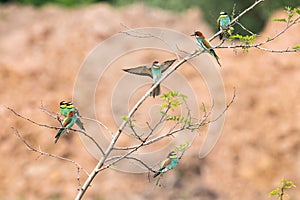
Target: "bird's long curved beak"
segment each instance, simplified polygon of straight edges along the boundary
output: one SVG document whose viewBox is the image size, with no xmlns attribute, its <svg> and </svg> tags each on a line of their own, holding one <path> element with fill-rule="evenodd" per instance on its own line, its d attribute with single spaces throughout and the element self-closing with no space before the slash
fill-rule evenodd
<svg viewBox="0 0 300 200">
<path fill-rule="evenodd" d="M 195 36 L 195 32 L 194 34 L 190 35 L 191 36 Z"/>
</svg>

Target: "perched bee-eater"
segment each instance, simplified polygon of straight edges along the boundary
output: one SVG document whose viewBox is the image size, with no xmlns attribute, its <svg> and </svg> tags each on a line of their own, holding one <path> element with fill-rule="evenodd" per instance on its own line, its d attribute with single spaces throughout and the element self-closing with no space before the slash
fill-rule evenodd
<svg viewBox="0 0 300 200">
<path fill-rule="evenodd" d="M 172 152 L 170 152 L 167 158 L 168 159 L 166 159 L 162 162 L 161 167 L 154 175 L 153 177 L 155 178 L 156 177 L 159 175 L 161 175 L 169 170 L 173 169 L 178 163 L 179 159 L 177 155 L 173 150 Z"/>
<path fill-rule="evenodd" d="M 83 124 L 80 119 L 80 115 L 78 109 L 75 107 L 74 106 L 72 102 L 68 102 L 66 108 L 67 106 L 67 108 L 69 112 L 72 111 L 76 112 L 74 113 L 76 116 L 76 123 L 78 127 L 79 125 L 80 129 L 85 130 L 85 127 L 84 129 Z"/>
<path fill-rule="evenodd" d="M 222 11 L 221 13 L 220 11 L 220 15 L 217 21 L 218 29 L 224 31 L 222 30 L 226 30 L 229 26 L 231 21 L 229 16 L 228 16 L 226 12 Z M 220 40 L 223 38 L 223 33 L 224 35 L 223 31 L 219 36 Z"/>
<path fill-rule="evenodd" d="M 67 102 L 65 101 L 61 101 L 60 104 L 60 113 L 64 116 L 66 117 L 68 114 L 70 110 L 67 108 Z"/>
<path fill-rule="evenodd" d="M 161 65 L 158 61 L 154 61 L 151 67 L 143 66 L 139 66 L 134 68 L 126 69 L 122 69 L 125 71 L 129 73 L 145 76 L 148 76 L 152 78 L 153 80 L 153 84 L 155 84 L 161 77 L 163 72 L 167 70 L 175 61 L 176 59 L 172 60 L 168 60 L 164 62 Z M 161 91 L 160 86 L 159 84 L 150 94 L 154 98 L 159 95 L 160 95 Z"/>
<path fill-rule="evenodd" d="M 77 119 L 77 117 L 74 110 L 73 110 L 69 112 L 67 117 L 64 120 L 62 124 L 63 128 L 59 129 L 59 130 L 55 137 L 55 141 L 53 142 L 57 143 L 57 142 L 60 137 L 66 130 L 66 129 L 70 129 L 73 126 Z"/>
<path fill-rule="evenodd" d="M 198 46 L 202 48 L 204 50 L 208 52 L 213 56 L 214 56 L 220 67 L 221 67 L 221 65 L 219 61 L 219 58 L 208 41 L 206 40 L 204 36 L 200 31 L 196 31 L 195 33 L 190 36 L 195 36 L 195 37 L 197 41 Z"/>
</svg>

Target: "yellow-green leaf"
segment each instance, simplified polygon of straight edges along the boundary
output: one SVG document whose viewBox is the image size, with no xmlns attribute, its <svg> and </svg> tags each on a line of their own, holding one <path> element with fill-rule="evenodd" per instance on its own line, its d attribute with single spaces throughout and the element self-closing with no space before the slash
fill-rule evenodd
<svg viewBox="0 0 300 200">
<path fill-rule="evenodd" d="M 274 18 L 273 21 L 280 22 L 287 22 L 285 18 Z"/>
</svg>

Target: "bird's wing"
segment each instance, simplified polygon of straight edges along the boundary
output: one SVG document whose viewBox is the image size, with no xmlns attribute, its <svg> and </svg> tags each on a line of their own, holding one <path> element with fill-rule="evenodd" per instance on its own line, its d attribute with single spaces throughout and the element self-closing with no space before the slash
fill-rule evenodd
<svg viewBox="0 0 300 200">
<path fill-rule="evenodd" d="M 126 69 L 122 69 L 126 72 L 138 75 L 147 76 L 151 77 L 152 79 L 152 73 L 151 68 L 149 68 L 146 66 L 138 66 L 138 67 Z"/>
<path fill-rule="evenodd" d="M 80 116 L 79 112 L 77 108 L 74 109 L 75 115 L 77 115 L 77 117 L 81 117 L 81 114 Z"/>
<path fill-rule="evenodd" d="M 164 62 L 161 64 L 161 68 L 162 72 L 166 71 L 176 60 L 177 59 L 172 59 L 174 60 L 168 60 Z"/>
<path fill-rule="evenodd" d="M 84 126 L 83 125 L 83 124 L 79 118 L 77 118 L 75 123 L 81 128 L 79 129 L 85 130 Z"/>
<path fill-rule="evenodd" d="M 203 39 L 202 41 L 204 45 L 207 49 L 210 49 L 211 47 L 211 45 L 209 44 L 207 40 Z"/>
<path fill-rule="evenodd" d="M 63 127 L 65 127 L 70 123 L 71 123 L 72 118 L 70 117 L 68 117 L 64 119 L 63 123 Z"/>
<path fill-rule="evenodd" d="M 161 168 L 164 168 L 171 163 L 171 159 L 170 158 L 166 158 L 168 159 L 164 160 L 161 166 Z"/>
</svg>

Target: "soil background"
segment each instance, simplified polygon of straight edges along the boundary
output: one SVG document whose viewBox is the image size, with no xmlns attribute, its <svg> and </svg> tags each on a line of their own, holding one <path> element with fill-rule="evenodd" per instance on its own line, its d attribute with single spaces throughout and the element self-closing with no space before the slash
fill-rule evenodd
<svg viewBox="0 0 300 200">
<path fill-rule="evenodd" d="M 77 170 L 75 165 L 28 151 L 23 143 L 14 134 L 15 128 L 34 146 L 47 152 L 73 159 L 90 171 L 97 162 L 86 150 L 77 135 L 70 133 L 61 138 L 58 144 L 52 143 L 56 131 L 39 127 L 17 117 L 5 108 L 9 106 L 21 114 L 36 121 L 58 127 L 58 123 L 40 110 L 41 100 L 46 108 L 58 112 L 58 103 L 62 100 L 71 100 L 74 83 L 81 64 L 90 51 L 98 44 L 114 34 L 124 30 L 123 24 L 129 27 L 165 27 L 190 35 L 196 28 L 206 33 L 207 37 L 213 34 L 197 9 L 192 9 L 180 14 L 150 8 L 137 4 L 124 8 L 114 8 L 106 4 L 98 4 L 82 8 L 65 9 L 52 6 L 48 6 L 38 9 L 28 6 L 0 5 L 0 113 L 2 124 L 0 132 L 0 199 L 73 199 L 77 192 Z M 217 49 L 217 53 L 221 59 L 222 64 L 221 73 L 229 101 L 232 93 L 232 88 L 236 87 L 236 99 L 226 114 L 226 119 L 221 138 L 211 153 L 203 159 L 198 159 L 200 140 L 195 142 L 195 147 L 191 148 L 177 167 L 162 179 L 162 187 L 156 187 L 154 183 L 149 183 L 146 174 L 127 174 L 112 170 L 108 170 L 96 178 L 84 199 L 168 199 L 237 200 L 270 199 L 267 194 L 275 188 L 283 177 L 294 182 L 298 187 L 288 191 L 291 200 L 300 199 L 300 102 L 300 53 L 270 53 L 253 49 L 247 52 Z M 300 44 L 300 26 L 296 25 L 279 38 L 264 47 L 275 49 L 284 49 Z M 284 24 L 270 20 L 258 40 L 262 40 L 277 33 L 283 28 Z M 190 80 L 191 84 L 196 87 L 200 80 L 194 77 L 193 69 L 186 67 L 178 71 Z M 136 63 L 147 60 L 151 63 L 153 58 L 147 54 L 143 59 L 137 58 Z M 123 72 L 119 71 L 107 78 L 113 81 Z M 103 96 L 109 92 L 109 87 L 100 90 Z M 283 12 L 276 12 L 273 17 L 285 16 Z M 104 122 L 109 126 L 113 126 L 114 122 L 108 120 Z M 106 104 L 96 103 L 97 107 L 107 107 Z M 122 59 L 125 64 L 131 60 Z M 82 181 L 87 177 L 82 173 Z M 100 114 L 105 116 L 106 112 Z"/>
</svg>

